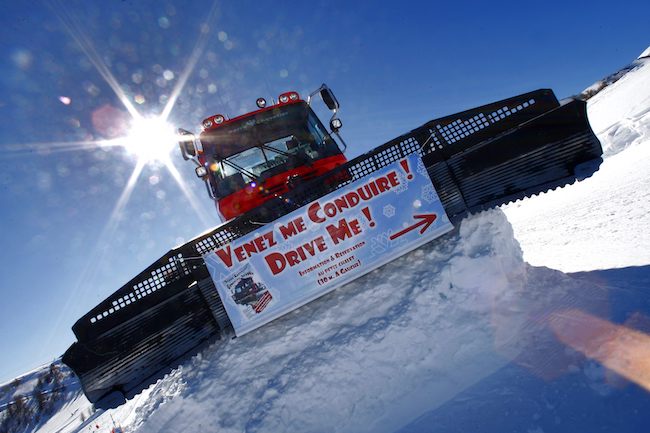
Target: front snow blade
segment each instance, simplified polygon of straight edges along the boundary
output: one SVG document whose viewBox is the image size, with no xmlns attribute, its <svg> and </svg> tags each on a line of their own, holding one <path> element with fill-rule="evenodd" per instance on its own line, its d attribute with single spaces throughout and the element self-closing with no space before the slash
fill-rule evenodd
<svg viewBox="0 0 650 433">
<path fill-rule="evenodd" d="M 431 121 L 353 160 L 318 178 L 300 185 L 286 194 L 216 228 L 169 252 L 79 320 L 73 327 L 77 341 L 66 352 L 62 360 L 78 375 L 87 398 L 99 407 L 112 407 L 138 393 L 187 356 L 196 353 L 206 342 L 215 341 L 230 323 L 201 256 L 351 182 L 372 174 L 378 169 L 415 152 L 419 153 L 449 217 L 455 222 L 469 212 L 476 212 L 572 183 L 594 174 L 601 162 L 602 150 L 588 123 L 585 102 L 573 99 L 561 105 L 550 90 L 542 89 Z"/>
</svg>

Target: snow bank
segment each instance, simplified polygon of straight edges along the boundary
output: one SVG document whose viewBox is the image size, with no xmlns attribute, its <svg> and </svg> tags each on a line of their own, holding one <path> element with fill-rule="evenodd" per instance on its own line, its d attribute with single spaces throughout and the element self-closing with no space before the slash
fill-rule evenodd
<svg viewBox="0 0 650 433">
<path fill-rule="evenodd" d="M 638 67 L 625 74 L 620 80 L 603 90 L 588 101 L 588 116 L 592 127 L 601 141 L 606 156 L 612 155 L 621 151 L 630 146 L 634 146 L 648 140 L 650 135 L 650 59 L 636 60 Z"/>
<path fill-rule="evenodd" d="M 396 430 L 521 356 L 533 333 L 539 334 L 540 318 L 553 299 L 565 299 L 567 287 L 576 282 L 555 271 L 531 271 L 523 261 L 520 248 L 503 213 L 497 210 L 468 218 L 452 233 L 407 255 L 255 332 L 236 339 L 226 339 L 212 346 L 161 381 L 141 396 L 112 412 L 113 417 L 129 431 L 153 432 L 202 431 L 236 432 L 277 431 L 328 431 L 347 432 Z"/>
<path fill-rule="evenodd" d="M 341 431 L 391 431 L 437 404 L 441 404 L 461 390 L 502 366 L 505 361 L 494 353 L 495 337 L 490 321 L 494 305 L 511 293 L 520 291 L 525 281 L 526 269 L 509 225 L 500 211 L 469 218 L 453 234 L 419 249 L 259 330 L 243 337 L 217 343 L 154 387 L 146 400 L 129 419 L 129 430 L 170 432 L 177 431 L 320 431 L 324 430 Z M 128 404 L 119 411 L 131 412 Z"/>
</svg>

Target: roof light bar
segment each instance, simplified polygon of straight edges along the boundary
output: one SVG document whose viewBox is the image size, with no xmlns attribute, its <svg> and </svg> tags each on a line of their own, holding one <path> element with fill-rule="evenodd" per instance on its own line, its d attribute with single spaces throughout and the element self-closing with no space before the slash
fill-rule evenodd
<svg viewBox="0 0 650 433">
<path fill-rule="evenodd" d="M 292 92 L 287 92 L 280 95 L 278 99 L 280 104 L 285 104 L 291 101 L 292 102 L 299 100 L 299 96 L 297 92 L 291 91 Z"/>
<path fill-rule="evenodd" d="M 202 123 L 203 129 L 209 129 L 220 125 L 224 123 L 225 119 L 224 115 L 218 114 L 205 119 L 204 119 Z"/>
</svg>

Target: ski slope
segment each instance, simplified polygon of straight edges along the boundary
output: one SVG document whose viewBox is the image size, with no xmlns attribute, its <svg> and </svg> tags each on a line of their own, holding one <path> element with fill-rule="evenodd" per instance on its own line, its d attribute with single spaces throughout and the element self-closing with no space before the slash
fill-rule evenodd
<svg viewBox="0 0 650 433">
<path fill-rule="evenodd" d="M 524 251 L 524 259 L 531 264 L 572 272 L 646 265 L 650 262 L 650 213 L 648 209 L 650 197 L 650 58 L 637 60 L 638 67 L 588 101 L 588 113 L 591 125 L 601 141 L 606 159 L 597 173 L 591 178 L 579 183 L 507 206 L 505 212 Z"/>
<path fill-rule="evenodd" d="M 650 69 L 647 58 L 635 69 L 588 101 L 590 119 L 608 156 L 598 173 L 586 181 L 465 219 L 453 232 L 250 334 L 234 339 L 227 336 L 118 409 L 97 413 L 82 423 L 79 414 L 91 409 L 84 397 L 77 394 L 50 419 L 38 425 L 37 432 L 109 431 L 116 424 L 130 432 L 398 432 L 459 431 L 504 432 L 643 431 L 650 421 L 648 393 L 629 374 L 626 379 L 603 366 L 588 349 L 570 345 L 572 333 L 588 327 L 586 317 L 596 317 L 634 329 L 650 331 L 650 300 L 646 293 L 650 283 L 650 148 L 648 144 Z"/>
<path fill-rule="evenodd" d="M 410 254 L 259 331 L 239 338 L 218 343 L 155 386 L 148 395 L 129 403 L 115 412 L 122 422 L 139 431 L 204 431 L 209 425 L 222 432 L 257 431 L 320 431 L 324 425 L 331 431 L 396 431 L 414 419 L 489 376 L 520 356 L 547 325 L 538 319 L 564 305 L 596 310 L 603 295 L 556 271 L 534 272 L 523 262 L 520 249 L 502 212 L 497 210 L 466 219 L 455 233 Z M 543 362 L 534 356 L 526 362 Z M 548 291 L 548 282 L 553 281 L 553 290 Z"/>
<path fill-rule="evenodd" d="M 633 400 L 634 386 L 617 390 L 603 367 L 559 342 L 550 324 L 555 315 L 577 310 L 606 318 L 613 310 L 620 314 L 649 306 L 628 301 L 623 307 L 616 301 L 629 295 L 630 286 L 621 288 L 593 282 L 594 275 L 573 277 L 551 269 L 532 267 L 523 259 L 564 270 L 605 269 L 650 264 L 649 236 L 639 235 L 647 225 L 650 182 L 646 137 L 648 100 L 641 90 L 647 90 L 649 67 L 644 65 L 595 97 L 590 103 L 597 113 L 595 123 L 606 148 L 619 150 L 591 180 L 520 203 L 515 208 L 530 215 L 554 217 L 552 228 L 542 230 L 536 220 L 518 218 L 512 209 L 491 211 L 465 219 L 454 233 L 406 256 L 259 331 L 237 339 L 220 342 L 153 387 L 149 393 L 115 411 L 129 430 L 145 432 L 206 431 L 302 431 L 373 432 L 413 431 L 452 430 L 455 424 L 473 425 L 444 415 L 461 400 L 470 421 L 491 419 L 483 394 L 503 407 L 518 407 L 517 401 L 537 399 L 527 388 L 549 388 L 589 401 L 601 411 L 591 419 L 565 420 L 564 431 L 587 431 L 585 424 L 606 422 L 611 411 L 601 400 L 604 394 L 610 399 Z M 547 431 L 549 423 L 562 425 L 554 410 L 538 408 L 510 422 L 522 431 Z M 625 432 L 645 415 L 619 409 L 617 416 L 629 420 L 615 422 Z M 496 389 L 483 390 L 484 384 L 504 375 L 509 378 L 505 383 L 497 380 Z M 515 375 L 525 377 L 534 384 L 518 387 Z M 553 396 L 545 396 L 547 406 L 554 407 Z M 625 112 L 625 101 L 638 108 Z M 497 432 L 503 424 L 502 420 L 492 425 Z M 632 133 L 615 133 L 625 127 Z M 629 223 L 639 221 L 638 231 Z"/>
</svg>

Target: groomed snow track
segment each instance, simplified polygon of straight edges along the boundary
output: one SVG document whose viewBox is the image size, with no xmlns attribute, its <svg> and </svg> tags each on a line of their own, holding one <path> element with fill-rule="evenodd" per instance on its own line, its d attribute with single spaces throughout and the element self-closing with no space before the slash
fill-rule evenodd
<svg viewBox="0 0 650 433">
<path fill-rule="evenodd" d="M 196 353 L 204 343 L 218 339 L 229 322 L 201 256 L 282 216 L 350 182 L 371 174 L 376 170 L 414 152 L 419 152 L 450 220 L 457 221 L 467 214 L 487 209 L 565 185 L 589 176 L 597 170 L 601 162 L 602 149 L 587 120 L 585 102 L 573 99 L 561 105 L 551 90 L 542 89 L 431 121 L 353 160 L 322 177 L 299 185 L 293 190 L 170 251 L 76 322 L 73 328 L 77 341 L 64 354 L 63 361 L 75 371 L 89 400 L 99 407 L 112 407 L 137 394 L 179 363 L 186 356 Z"/>
</svg>

